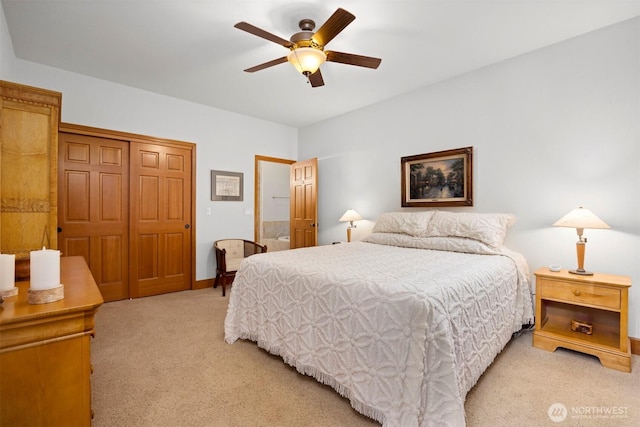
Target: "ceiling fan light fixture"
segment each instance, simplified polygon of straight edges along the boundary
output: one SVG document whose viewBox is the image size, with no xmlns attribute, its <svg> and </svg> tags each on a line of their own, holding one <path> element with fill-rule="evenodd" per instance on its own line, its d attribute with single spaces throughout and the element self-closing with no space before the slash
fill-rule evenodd
<svg viewBox="0 0 640 427">
<path fill-rule="evenodd" d="M 326 59 L 326 54 L 322 50 L 310 47 L 301 47 L 292 50 L 287 57 L 288 61 L 301 73 L 304 75 L 309 75 L 315 73 L 323 62 L 324 63 Z"/>
</svg>

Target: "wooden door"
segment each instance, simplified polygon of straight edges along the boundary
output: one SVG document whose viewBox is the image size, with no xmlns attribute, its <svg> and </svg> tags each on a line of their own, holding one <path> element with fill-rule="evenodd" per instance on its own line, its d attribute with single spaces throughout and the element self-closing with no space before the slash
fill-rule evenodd
<svg viewBox="0 0 640 427">
<path fill-rule="evenodd" d="M 83 256 L 105 300 L 110 301 L 129 298 L 129 143 L 123 141 L 59 132 L 59 199 L 58 203 L 59 247 L 63 256 Z"/>
<path fill-rule="evenodd" d="M 291 164 L 290 185 L 290 200 L 291 204 L 290 223 L 291 230 L 290 235 L 290 245 L 291 249 L 317 245 L 317 158 L 307 160 Z"/>
<path fill-rule="evenodd" d="M 190 289 L 192 277 L 191 269 L 192 249 L 191 241 L 192 177 L 192 150 L 180 147 L 132 142 L 130 147 L 131 151 L 131 263 L 130 274 L 132 297 L 139 297 Z"/>
</svg>

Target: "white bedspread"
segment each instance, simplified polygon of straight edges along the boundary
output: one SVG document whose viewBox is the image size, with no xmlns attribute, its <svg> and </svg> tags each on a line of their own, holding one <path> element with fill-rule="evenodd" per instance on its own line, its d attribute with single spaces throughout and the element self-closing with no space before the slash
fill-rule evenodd
<svg viewBox="0 0 640 427">
<path fill-rule="evenodd" d="M 261 254 L 247 258 L 241 266 L 233 283 L 225 325 L 225 339 L 230 344 L 241 338 L 256 341 L 260 347 L 281 357 L 300 372 L 331 386 L 348 399 L 356 410 L 389 426 L 423 426 L 464 425 L 464 401 L 467 393 L 520 326 L 533 321 L 527 267 L 518 256 L 484 255 L 390 246 L 363 242 L 351 243 Z"/>
</svg>

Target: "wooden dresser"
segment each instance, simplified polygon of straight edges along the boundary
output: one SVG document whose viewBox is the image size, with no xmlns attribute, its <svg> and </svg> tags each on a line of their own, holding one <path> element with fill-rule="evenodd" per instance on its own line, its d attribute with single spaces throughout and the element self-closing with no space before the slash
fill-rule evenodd
<svg viewBox="0 0 640 427">
<path fill-rule="evenodd" d="M 89 426 L 91 422 L 91 374 L 90 341 L 94 331 L 94 316 L 103 299 L 84 258 L 78 257 L 61 257 L 61 281 L 64 286 L 64 299 L 53 303 L 33 305 L 28 303 L 29 282 L 18 282 L 19 295 L 5 299 L 0 308 L 0 426 Z"/>
</svg>

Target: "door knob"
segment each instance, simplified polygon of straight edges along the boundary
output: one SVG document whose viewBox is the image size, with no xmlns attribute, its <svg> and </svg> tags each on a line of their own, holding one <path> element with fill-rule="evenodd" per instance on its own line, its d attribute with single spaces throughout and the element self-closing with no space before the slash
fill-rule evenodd
<svg viewBox="0 0 640 427">
<path fill-rule="evenodd" d="M 317 225 L 315 223 L 311 223 L 310 226 L 310 227 L 314 227 Z"/>
<path fill-rule="evenodd" d="M 190 229 L 190 225 L 188 224 L 187 224 L 185 225 L 185 229 L 188 229 L 186 230 Z"/>
</svg>

